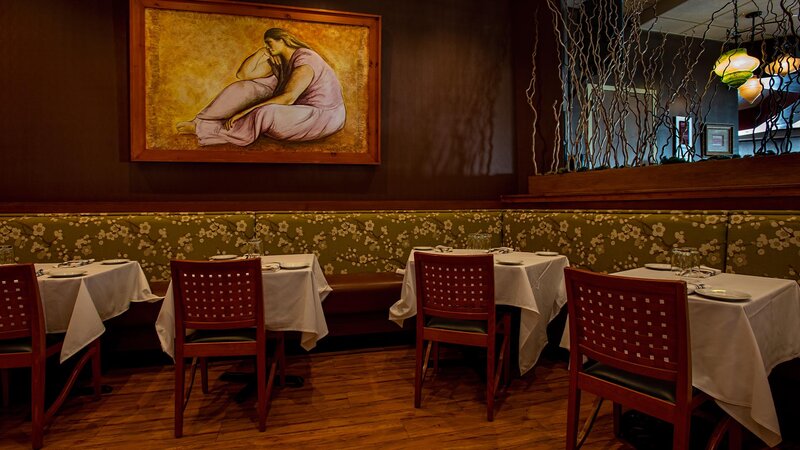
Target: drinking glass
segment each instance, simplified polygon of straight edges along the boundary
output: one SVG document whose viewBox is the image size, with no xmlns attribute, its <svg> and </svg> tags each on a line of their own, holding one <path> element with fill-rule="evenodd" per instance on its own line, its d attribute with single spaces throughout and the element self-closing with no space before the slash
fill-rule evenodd
<svg viewBox="0 0 800 450">
<path fill-rule="evenodd" d="M 249 240 L 246 246 L 246 257 L 253 258 L 258 258 L 262 255 L 263 251 L 261 239 L 255 238 Z"/>
<path fill-rule="evenodd" d="M 678 267 L 680 276 L 688 276 L 692 275 L 693 269 L 699 264 L 699 252 L 696 248 L 690 247 L 679 247 L 672 250 L 672 260 L 671 262 L 673 266 Z"/>
<path fill-rule="evenodd" d="M 0 264 L 11 264 L 15 263 L 14 251 L 12 245 L 0 245 Z"/>
<path fill-rule="evenodd" d="M 486 250 L 490 248 L 491 244 L 491 236 L 489 233 L 479 232 L 471 233 L 468 237 L 467 244 L 467 248 L 472 249 L 477 249 Z"/>
</svg>

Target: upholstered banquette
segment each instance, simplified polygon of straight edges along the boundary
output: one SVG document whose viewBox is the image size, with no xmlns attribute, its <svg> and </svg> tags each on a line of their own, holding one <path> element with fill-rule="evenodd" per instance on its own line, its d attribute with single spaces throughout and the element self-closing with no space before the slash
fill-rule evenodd
<svg viewBox="0 0 800 450">
<path fill-rule="evenodd" d="M 402 277 L 394 272 L 403 268 L 412 248 L 419 245 L 445 245 L 463 248 L 470 233 L 487 232 L 493 236 L 492 246 L 503 245 L 526 251 L 553 250 L 568 256 L 571 265 L 601 272 L 611 272 L 640 266 L 648 262 L 667 262 L 672 248 L 679 246 L 697 246 L 704 264 L 731 272 L 800 280 L 800 213 L 792 211 L 729 212 L 723 211 L 643 211 L 463 210 L 443 211 L 259 212 L 41 214 L 0 216 L 0 244 L 13 244 L 18 262 L 49 262 L 83 258 L 127 258 L 139 260 L 156 293 L 166 289 L 170 259 L 205 259 L 215 254 L 243 252 L 247 241 L 256 235 L 270 254 L 315 253 L 333 291 L 323 303 L 331 335 L 364 334 L 400 330 L 388 320 L 388 307 L 399 298 Z M 138 304 L 141 318 L 132 320 L 152 323 L 159 306 Z"/>
</svg>

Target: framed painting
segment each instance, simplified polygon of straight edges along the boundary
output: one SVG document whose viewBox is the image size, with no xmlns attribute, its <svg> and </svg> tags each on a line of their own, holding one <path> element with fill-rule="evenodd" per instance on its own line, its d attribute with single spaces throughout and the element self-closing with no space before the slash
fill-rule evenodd
<svg viewBox="0 0 800 450">
<path fill-rule="evenodd" d="M 673 156 L 688 160 L 691 156 L 691 149 L 694 139 L 694 132 L 691 117 L 681 116 L 675 116 L 674 119 L 673 142 Z"/>
<path fill-rule="evenodd" d="M 380 16 L 353 13 L 227 1 L 149 0 L 130 0 L 130 55 L 131 161 L 174 161 L 351 164 L 380 164 Z"/>
<path fill-rule="evenodd" d="M 704 128 L 703 144 L 703 148 L 705 156 L 721 156 L 733 154 L 733 126 L 724 124 L 706 124 Z"/>
</svg>

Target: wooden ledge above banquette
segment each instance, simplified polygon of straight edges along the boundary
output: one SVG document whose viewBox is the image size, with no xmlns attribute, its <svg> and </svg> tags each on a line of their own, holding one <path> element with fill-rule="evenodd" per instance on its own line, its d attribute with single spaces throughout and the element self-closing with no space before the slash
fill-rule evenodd
<svg viewBox="0 0 800 450">
<path fill-rule="evenodd" d="M 569 208 L 700 209 L 800 209 L 800 154 L 786 154 L 774 156 L 764 156 L 727 160 L 718 160 L 689 163 L 534 176 L 529 177 L 528 194 L 507 196 L 501 198 L 507 207 Z"/>
</svg>

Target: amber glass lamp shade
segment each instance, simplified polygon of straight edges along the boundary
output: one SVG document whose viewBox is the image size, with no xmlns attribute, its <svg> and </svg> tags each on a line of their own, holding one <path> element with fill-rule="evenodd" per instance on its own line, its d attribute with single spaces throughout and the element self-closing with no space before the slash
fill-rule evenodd
<svg viewBox="0 0 800 450">
<path fill-rule="evenodd" d="M 797 71 L 800 67 L 800 58 L 784 54 L 779 57 L 774 61 L 763 68 L 765 72 L 771 75 L 780 75 L 784 76 Z"/>
<path fill-rule="evenodd" d="M 720 77 L 722 82 L 730 87 L 738 87 L 745 83 L 752 75 L 754 70 L 757 69 L 760 63 L 759 59 L 748 55 L 745 49 L 741 48 L 736 48 L 723 53 L 716 62 L 714 68 L 714 73 Z"/>
<path fill-rule="evenodd" d="M 740 96 L 746 100 L 751 104 L 760 96 L 763 89 L 760 79 L 757 76 L 753 76 L 738 88 L 738 92 Z"/>
</svg>

